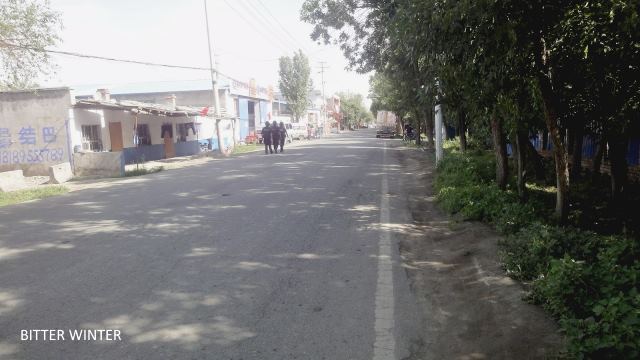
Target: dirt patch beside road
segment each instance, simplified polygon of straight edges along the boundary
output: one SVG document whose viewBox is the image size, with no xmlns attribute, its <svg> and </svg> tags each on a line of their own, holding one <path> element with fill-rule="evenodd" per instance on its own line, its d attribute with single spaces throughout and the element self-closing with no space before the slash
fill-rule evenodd
<svg viewBox="0 0 640 360">
<path fill-rule="evenodd" d="M 521 298 L 526 294 L 521 285 L 506 276 L 499 263 L 497 243 L 499 236 L 484 224 L 455 221 L 438 209 L 434 197 L 433 182 L 435 174 L 433 156 L 420 150 L 394 151 L 397 161 L 407 173 L 414 173 L 405 182 L 406 195 L 410 205 L 415 228 L 423 236 L 408 236 L 400 243 L 400 251 L 411 286 L 417 297 L 422 314 L 422 339 L 417 343 L 410 359 L 540 359 L 553 358 L 562 348 L 562 338 L 555 323 L 538 307 L 525 303 Z"/>
</svg>

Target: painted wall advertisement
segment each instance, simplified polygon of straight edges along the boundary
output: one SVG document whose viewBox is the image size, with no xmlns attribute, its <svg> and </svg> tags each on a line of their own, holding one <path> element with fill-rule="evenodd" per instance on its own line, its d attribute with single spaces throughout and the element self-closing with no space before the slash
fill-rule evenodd
<svg viewBox="0 0 640 360">
<path fill-rule="evenodd" d="M 16 92 L 0 92 L 0 171 L 22 169 L 27 176 L 42 175 L 47 175 L 49 166 L 69 161 L 69 150 L 67 126 L 70 100 L 69 99 L 69 89 L 41 89 L 36 92 L 32 91 Z"/>
</svg>

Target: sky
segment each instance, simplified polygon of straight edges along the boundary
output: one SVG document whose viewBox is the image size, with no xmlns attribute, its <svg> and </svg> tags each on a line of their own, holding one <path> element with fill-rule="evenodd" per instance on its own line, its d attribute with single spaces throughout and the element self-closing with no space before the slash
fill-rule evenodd
<svg viewBox="0 0 640 360">
<path fill-rule="evenodd" d="M 61 13 L 63 25 L 61 36 L 63 41 L 54 49 L 85 54 L 185 66 L 209 67 L 204 0 L 50 0 L 51 7 Z M 345 70 L 347 63 L 337 45 L 319 45 L 310 38 L 312 26 L 299 20 L 299 12 L 304 0 L 207 0 L 211 36 L 220 72 L 247 83 L 253 77 L 259 86 L 278 85 L 278 57 L 291 56 L 299 48 L 310 58 L 314 88 L 321 89 L 320 61 L 325 61 L 325 91 L 327 95 L 341 91 L 359 93 L 367 97 L 369 76 Z M 53 54 L 53 59 L 57 66 L 56 72 L 40 82 L 44 86 L 70 86 L 79 92 L 90 93 L 101 87 L 116 88 L 125 85 L 144 88 L 165 87 L 172 82 L 208 79 L 210 74 L 206 71 L 161 68 Z"/>
</svg>

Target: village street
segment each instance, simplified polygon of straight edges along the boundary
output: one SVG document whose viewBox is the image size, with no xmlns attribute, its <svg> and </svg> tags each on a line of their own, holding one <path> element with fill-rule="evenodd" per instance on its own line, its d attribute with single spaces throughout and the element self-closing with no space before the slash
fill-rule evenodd
<svg viewBox="0 0 640 360">
<path fill-rule="evenodd" d="M 76 191 L 63 196 L 0 209 L 0 352 L 3 358 L 103 358 L 108 359 L 143 358 L 280 359 L 287 358 L 368 359 L 376 353 L 384 358 L 393 353 L 408 355 L 415 313 L 404 272 L 398 265 L 397 246 L 389 231 L 380 226 L 381 215 L 386 222 L 406 223 L 408 214 L 399 194 L 397 167 L 389 153 L 398 149 L 402 142 L 376 139 L 371 129 L 301 144 L 275 156 L 258 153 L 130 179 L 105 188 Z M 21 329 L 88 329 L 121 329 L 121 341 L 70 341 L 68 333 L 63 341 L 20 341 Z M 383 185 L 392 196 L 381 200 Z M 380 214 L 381 201 L 387 209 Z"/>
<path fill-rule="evenodd" d="M 435 207 L 431 188 L 432 156 L 395 140 L 376 139 L 373 130 L 363 130 L 298 144 L 277 155 L 249 154 L 124 180 L 102 181 L 98 187 L 76 190 L 62 196 L 0 208 L 0 358 L 9 359 L 441 359 L 445 358 L 542 359 L 559 346 L 560 339 L 551 320 L 537 307 L 522 302 L 522 288 L 502 272 L 497 257 L 497 237 L 484 225 L 453 223 Z M 71 341 L 69 332 L 103 328 L 102 341 Z"/>
</svg>

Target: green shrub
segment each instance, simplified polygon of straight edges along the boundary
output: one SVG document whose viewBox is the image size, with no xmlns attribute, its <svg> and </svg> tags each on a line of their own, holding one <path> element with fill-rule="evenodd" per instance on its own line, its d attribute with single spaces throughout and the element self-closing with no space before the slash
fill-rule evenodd
<svg viewBox="0 0 640 360">
<path fill-rule="evenodd" d="M 512 277 L 521 280 L 535 280 L 548 272 L 551 260 L 562 258 L 567 255 L 574 259 L 583 261 L 595 259 L 597 251 L 604 238 L 593 233 L 583 231 L 573 228 L 563 228 L 538 222 L 534 222 L 520 228 L 518 232 L 506 238 L 500 242 L 501 256 L 505 269 Z"/>
<path fill-rule="evenodd" d="M 516 232 L 522 227 L 531 222 L 536 216 L 535 209 L 530 205 L 526 204 L 522 204 L 518 201 L 518 197 L 514 193 L 501 190 L 492 184 L 480 184 L 482 185 L 450 186 L 441 188 L 437 195 L 437 198 L 443 208 L 450 213 L 460 213 L 468 220 L 478 220 L 493 223 L 498 231 L 504 234 L 511 234 Z"/>
<path fill-rule="evenodd" d="M 494 215 L 493 222 L 497 230 L 501 233 L 506 235 L 516 233 L 522 228 L 529 224 L 532 220 L 536 219 L 536 214 L 535 210 L 531 205 L 526 203 L 524 204 L 519 202 L 515 199 L 509 199 L 510 202 L 503 203 L 500 209 L 500 212 Z M 515 195 L 511 197 L 515 198 Z"/>
<path fill-rule="evenodd" d="M 560 227 L 546 223 L 552 210 L 553 199 L 543 185 L 532 188 L 530 200 L 523 204 L 512 190 L 502 191 L 493 183 L 494 163 L 491 155 L 481 151 L 460 153 L 450 144 L 447 155 L 438 165 L 435 185 L 439 204 L 448 212 L 462 214 L 466 219 L 483 221 L 493 224 L 498 231 L 508 236 L 500 242 L 500 254 L 506 270 L 510 276 L 520 280 L 534 280 L 530 299 L 541 305 L 558 320 L 569 340 L 568 351 L 571 358 L 586 359 L 631 359 L 640 358 L 640 297 L 638 289 L 640 276 L 640 246 L 637 239 L 601 235 L 571 227 Z"/>
<path fill-rule="evenodd" d="M 640 254 L 636 240 L 617 237 L 600 237 L 595 259 L 575 260 L 568 254 L 557 260 L 552 260 L 547 275 L 534 282 L 532 298 L 558 319 L 569 338 L 569 353 L 576 358 L 621 359 L 635 359 L 640 357 L 640 295 L 637 291 L 640 277 Z"/>
<path fill-rule="evenodd" d="M 479 155 L 473 155 L 458 153 L 449 153 L 443 160 L 439 162 L 437 169 L 438 173 L 435 184 L 437 190 L 443 187 L 456 187 L 468 185 L 474 185 L 484 183 L 488 183 L 492 181 L 495 175 L 495 162 L 490 154 L 483 153 Z"/>
</svg>

